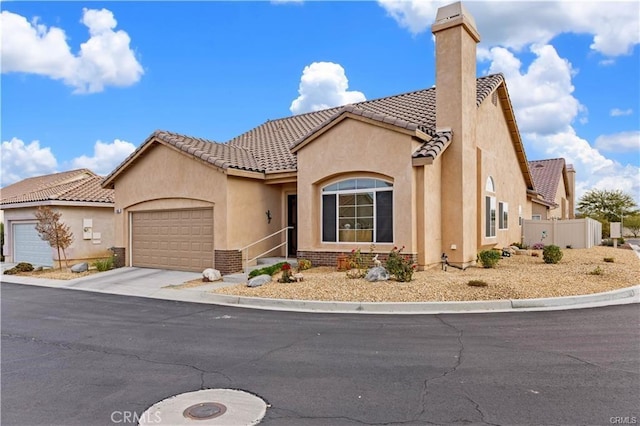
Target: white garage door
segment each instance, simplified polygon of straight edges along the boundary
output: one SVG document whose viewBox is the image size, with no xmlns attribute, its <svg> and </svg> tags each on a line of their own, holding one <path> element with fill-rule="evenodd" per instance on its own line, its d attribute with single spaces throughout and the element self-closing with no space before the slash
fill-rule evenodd
<svg viewBox="0 0 640 426">
<path fill-rule="evenodd" d="M 132 266 L 201 272 L 205 269 L 213 267 L 214 254 L 213 239 L 213 208 L 187 210 L 167 210 L 132 213 Z"/>
<path fill-rule="evenodd" d="M 30 223 L 18 224 L 14 223 L 12 226 L 13 232 L 13 258 L 14 262 L 27 262 L 34 265 L 49 266 L 53 266 L 52 250 L 48 243 L 40 238 L 35 228 L 35 223 Z"/>
</svg>

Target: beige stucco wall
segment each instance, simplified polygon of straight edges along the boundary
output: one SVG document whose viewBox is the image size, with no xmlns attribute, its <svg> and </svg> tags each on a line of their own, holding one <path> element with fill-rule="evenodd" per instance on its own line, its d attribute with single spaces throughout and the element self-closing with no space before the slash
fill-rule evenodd
<svg viewBox="0 0 640 426">
<path fill-rule="evenodd" d="M 411 154 L 419 145 L 406 134 L 355 119 L 347 118 L 305 146 L 297 152 L 298 162 L 298 212 L 299 230 L 298 249 L 305 251 L 321 250 L 326 251 L 343 251 L 359 248 L 368 251 L 370 243 L 322 243 L 321 238 L 321 191 L 322 187 L 341 180 L 358 177 L 369 177 L 392 181 L 394 185 L 393 203 L 394 244 L 376 244 L 376 251 L 388 251 L 394 246 L 405 246 L 405 253 L 416 253 L 416 195 L 414 187 L 414 169 L 411 163 Z"/>
<path fill-rule="evenodd" d="M 558 207 L 550 209 L 548 218 L 569 219 L 569 204 L 568 200 L 567 193 L 563 177 L 561 176 L 558 183 L 556 194 L 554 201 L 558 206 Z"/>
<path fill-rule="evenodd" d="M 548 219 L 548 215 L 549 209 L 544 205 L 543 205 L 536 203 L 532 203 L 532 212 L 530 217 L 528 218 L 533 218 L 533 216 L 538 215 L 540 216 L 540 220 L 544 220 Z"/>
<path fill-rule="evenodd" d="M 73 205 L 64 206 L 50 205 L 53 210 L 61 213 L 60 221 L 69 226 L 74 236 L 73 244 L 65 251 L 69 263 L 108 257 L 112 254 L 108 249 L 114 245 L 114 211 L 112 206 L 104 207 L 72 206 Z M 23 208 L 12 208 L 4 210 L 5 216 L 5 240 L 4 253 L 8 262 L 13 262 L 13 247 L 14 243 L 11 229 L 13 224 L 29 222 L 36 224 L 35 213 L 37 207 L 27 207 Z M 83 219 L 91 219 L 93 224 L 91 238 L 84 240 L 83 235 Z M 52 259 L 57 260 L 57 251 L 52 249 Z"/>
<path fill-rule="evenodd" d="M 509 131 L 503 110 L 507 106 L 501 104 L 499 97 L 495 98 L 495 105 L 490 94 L 478 109 L 478 125 L 477 130 L 478 158 L 478 249 L 495 246 L 502 247 L 521 240 L 522 230 L 518 220 L 519 206 L 522 206 L 524 219 L 530 218 L 529 213 L 532 204 L 527 201 L 526 185 Z M 496 238 L 485 238 L 485 223 L 486 217 L 485 198 L 488 194 L 496 197 Z M 508 229 L 499 229 L 498 207 L 500 202 L 508 202 Z M 493 178 L 495 185 L 495 194 L 490 194 L 485 191 L 485 185 L 489 175 Z"/>
<path fill-rule="evenodd" d="M 126 264 L 129 265 L 130 254 L 129 241 L 129 213 L 136 211 L 212 207 L 214 208 L 214 248 L 218 250 L 227 249 L 227 199 L 228 195 L 227 176 L 219 170 L 173 148 L 160 144 L 151 147 L 130 167 L 117 177 L 115 184 L 115 209 L 121 213 L 115 213 L 115 247 L 126 247 Z"/>
</svg>

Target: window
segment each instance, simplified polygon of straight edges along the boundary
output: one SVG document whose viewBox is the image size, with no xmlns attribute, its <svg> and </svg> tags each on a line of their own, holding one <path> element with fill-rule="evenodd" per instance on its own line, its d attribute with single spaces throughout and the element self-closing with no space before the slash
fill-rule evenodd
<svg viewBox="0 0 640 426">
<path fill-rule="evenodd" d="M 508 229 L 508 203 L 504 202 L 500 202 L 498 207 L 499 227 L 500 230 Z"/>
<path fill-rule="evenodd" d="M 366 178 L 359 178 L 340 181 L 322 189 L 322 242 L 393 242 L 393 184 L 381 180 Z"/>
<path fill-rule="evenodd" d="M 542 219 L 541 215 L 532 215 L 532 220 L 540 220 Z"/>
<path fill-rule="evenodd" d="M 485 196 L 486 204 L 486 212 L 485 235 L 487 237 L 496 237 L 496 198 L 492 196 Z"/>
<path fill-rule="evenodd" d="M 485 237 L 496 237 L 496 197 L 487 195 L 485 198 Z M 489 193 L 495 193 L 495 187 L 493 178 L 489 176 L 486 181 L 485 187 L 485 191 Z"/>
</svg>

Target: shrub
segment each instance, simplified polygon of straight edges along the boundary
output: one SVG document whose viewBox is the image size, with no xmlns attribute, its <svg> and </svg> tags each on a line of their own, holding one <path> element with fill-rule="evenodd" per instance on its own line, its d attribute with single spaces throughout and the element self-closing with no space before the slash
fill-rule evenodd
<svg viewBox="0 0 640 426">
<path fill-rule="evenodd" d="M 469 280 L 467 284 L 468 286 L 479 287 L 487 287 L 488 285 L 485 281 L 479 280 Z"/>
<path fill-rule="evenodd" d="M 249 274 L 249 278 L 252 278 L 257 276 L 260 275 L 266 274 L 271 276 L 278 272 L 282 269 L 282 266 L 287 262 L 282 262 L 262 268 L 256 269 L 250 272 Z"/>
<path fill-rule="evenodd" d="M 606 257 L 602 260 L 604 260 L 604 262 L 610 263 L 614 263 L 615 259 L 612 257 Z"/>
<path fill-rule="evenodd" d="M 614 245 L 614 239 L 608 238 L 602 240 L 601 245 L 611 247 L 615 246 Z M 619 246 L 625 243 L 625 242 L 624 238 L 618 238 L 617 240 Z"/>
<path fill-rule="evenodd" d="M 30 272 L 34 270 L 34 268 L 32 264 L 25 262 L 21 262 L 17 264 L 12 268 L 5 271 L 4 274 L 11 275 L 18 274 L 16 273 L 23 272 Z"/>
<path fill-rule="evenodd" d="M 599 266 L 596 267 L 596 268 L 588 273 L 590 275 L 602 275 L 604 272 L 604 270 Z"/>
<path fill-rule="evenodd" d="M 545 246 L 544 245 L 542 242 L 537 243 L 533 244 L 531 248 L 534 250 L 543 250 Z"/>
<path fill-rule="evenodd" d="M 484 268 L 494 268 L 497 264 L 501 257 L 501 253 L 497 251 L 493 250 L 482 250 L 478 255 L 478 259 Z"/>
<path fill-rule="evenodd" d="M 298 262 L 298 271 L 300 272 L 304 270 L 310 269 L 312 267 L 312 263 L 310 260 L 306 259 L 299 259 Z"/>
<path fill-rule="evenodd" d="M 559 246 L 554 245 L 550 245 L 543 248 L 543 259 L 545 263 L 550 264 L 556 264 L 563 258 L 563 254 Z"/>
<path fill-rule="evenodd" d="M 107 270 L 113 269 L 114 263 L 113 259 L 114 258 L 110 257 L 106 259 L 96 260 L 94 263 L 94 265 L 99 272 L 109 271 Z"/>
<path fill-rule="evenodd" d="M 385 266 L 390 275 L 393 275 L 397 281 L 404 282 L 411 282 L 414 271 L 417 266 L 411 259 L 410 256 L 401 254 L 404 246 L 401 248 L 394 247 L 390 252 Z"/>
</svg>

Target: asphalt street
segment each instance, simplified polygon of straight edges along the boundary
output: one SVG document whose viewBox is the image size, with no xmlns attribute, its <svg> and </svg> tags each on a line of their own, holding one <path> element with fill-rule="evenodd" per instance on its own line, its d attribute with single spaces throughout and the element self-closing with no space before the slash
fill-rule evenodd
<svg viewBox="0 0 640 426">
<path fill-rule="evenodd" d="M 2 349 L 1 354 L 1 424 L 6 425 L 82 425 L 132 424 L 135 418 L 156 402 L 180 393 L 209 388 L 239 389 L 258 395 L 270 404 L 262 425 L 457 424 L 528 425 L 621 424 L 640 423 L 640 308 L 638 304 L 566 311 L 513 313 L 395 316 L 320 314 L 264 311 L 2 283 L 1 290 Z"/>
</svg>

